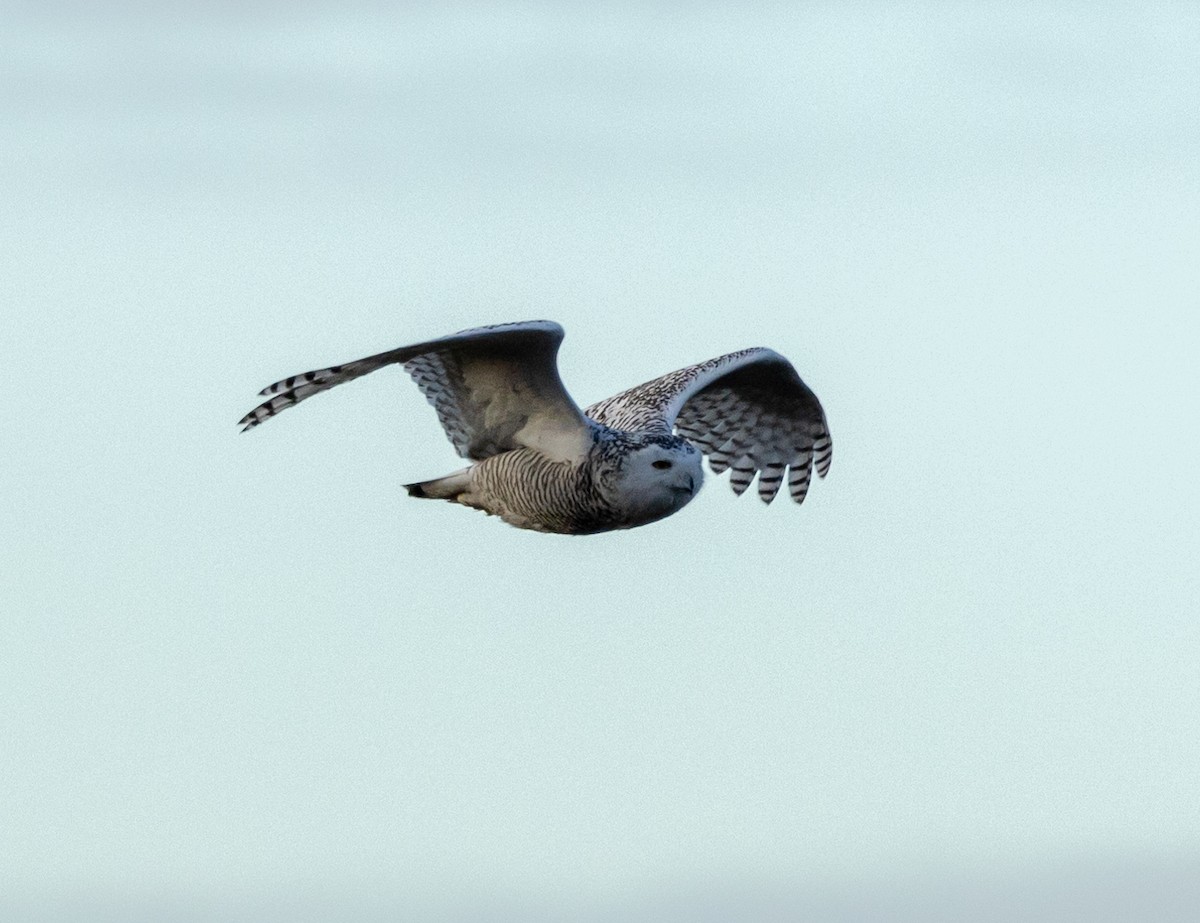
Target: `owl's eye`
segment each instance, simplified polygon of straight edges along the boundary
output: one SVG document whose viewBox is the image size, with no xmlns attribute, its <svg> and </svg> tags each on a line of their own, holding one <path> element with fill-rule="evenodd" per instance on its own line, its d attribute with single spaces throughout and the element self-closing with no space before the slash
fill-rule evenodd
<svg viewBox="0 0 1200 923">
<path fill-rule="evenodd" d="M 672 461 L 660 459 L 652 462 L 652 467 L 662 470 L 668 469 L 672 467 Z"/>
</svg>

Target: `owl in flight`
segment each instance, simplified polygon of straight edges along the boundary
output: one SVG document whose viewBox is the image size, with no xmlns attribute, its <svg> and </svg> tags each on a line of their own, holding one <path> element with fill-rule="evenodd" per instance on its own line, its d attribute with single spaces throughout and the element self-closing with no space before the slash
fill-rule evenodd
<svg viewBox="0 0 1200 923">
<path fill-rule="evenodd" d="M 245 432 L 307 397 L 391 364 L 402 364 L 435 409 L 450 442 L 472 465 L 446 476 L 406 486 L 410 496 L 452 501 L 496 515 L 516 527 L 554 533 L 587 534 L 646 525 L 678 511 L 694 497 L 703 483 L 702 452 L 717 475 L 731 467 L 731 487 L 740 496 L 758 473 L 758 495 L 770 504 L 787 473 L 788 491 L 796 504 L 804 501 L 813 468 L 824 478 L 831 463 L 831 440 L 822 406 L 786 359 L 768 348 L 745 349 L 672 372 L 580 410 L 561 383 L 555 359 L 565 331 L 558 324 L 543 320 L 476 328 L 339 365 L 289 377 L 260 391 L 268 399 L 239 420 Z"/>
</svg>

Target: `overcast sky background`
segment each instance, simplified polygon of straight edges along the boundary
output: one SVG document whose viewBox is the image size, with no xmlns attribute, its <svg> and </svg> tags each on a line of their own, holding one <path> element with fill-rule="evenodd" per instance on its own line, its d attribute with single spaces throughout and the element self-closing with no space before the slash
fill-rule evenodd
<svg viewBox="0 0 1200 923">
<path fill-rule="evenodd" d="M 1027 918 L 1031 910 L 1086 919 L 1195 919 L 1200 905 L 1200 370 L 1200 13 L 1194 5 L 457 5 L 292 4 L 110 5 L 4 3 L 0 33 L 0 417 L 0 916 L 33 918 L 460 919 L 797 919 Z M 476 325 L 545 316 L 566 326 L 561 373 L 581 406 L 676 367 L 750 345 L 788 355 L 825 404 L 835 444 L 833 470 L 801 506 L 734 496 L 719 477 L 680 515 L 636 531 L 578 539 L 525 533 L 462 508 L 407 499 L 399 485 L 459 467 L 430 407 L 397 369 L 355 381 L 242 437 L 234 424 L 273 379 Z"/>
</svg>

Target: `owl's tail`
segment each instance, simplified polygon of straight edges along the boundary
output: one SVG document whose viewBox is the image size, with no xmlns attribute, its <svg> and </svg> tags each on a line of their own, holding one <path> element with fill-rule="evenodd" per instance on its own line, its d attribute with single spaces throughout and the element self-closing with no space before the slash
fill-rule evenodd
<svg viewBox="0 0 1200 923">
<path fill-rule="evenodd" d="M 472 469 L 469 467 L 443 477 L 427 481 L 404 485 L 410 497 L 429 499 L 441 499 L 451 501 L 458 501 L 463 493 L 470 489 L 471 473 Z"/>
</svg>

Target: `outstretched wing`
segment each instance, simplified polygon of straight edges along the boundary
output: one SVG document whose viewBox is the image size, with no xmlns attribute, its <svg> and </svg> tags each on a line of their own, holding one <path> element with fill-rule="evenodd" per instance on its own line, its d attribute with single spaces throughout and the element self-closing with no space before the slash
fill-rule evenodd
<svg viewBox="0 0 1200 923">
<path fill-rule="evenodd" d="M 238 421 L 245 432 L 287 408 L 319 392 L 391 364 L 401 364 L 434 407 L 450 441 L 462 457 L 478 460 L 523 446 L 535 448 L 556 459 L 581 458 L 592 443 L 591 425 L 565 390 L 557 371 L 556 356 L 565 331 L 550 321 L 533 321 L 469 329 L 440 339 L 399 348 L 345 364 L 291 376 L 263 389 L 259 394 L 271 397 Z"/>
<path fill-rule="evenodd" d="M 709 458 L 709 465 L 716 474 L 732 467 L 731 487 L 740 496 L 759 472 L 758 493 L 763 502 L 772 502 L 788 470 L 789 493 L 796 503 L 802 502 L 809 487 L 813 466 L 822 478 L 830 468 L 832 447 L 824 412 L 817 398 L 786 359 L 770 349 L 758 348 L 732 353 L 664 375 L 595 404 L 585 411 L 591 419 L 614 428 L 678 433 L 701 449 Z"/>
</svg>

